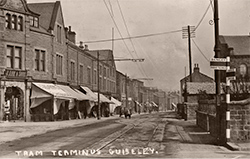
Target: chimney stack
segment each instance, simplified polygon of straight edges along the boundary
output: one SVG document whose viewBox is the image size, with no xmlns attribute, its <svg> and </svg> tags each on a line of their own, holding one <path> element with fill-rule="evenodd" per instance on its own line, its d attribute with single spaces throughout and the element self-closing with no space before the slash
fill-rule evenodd
<svg viewBox="0 0 250 159">
<path fill-rule="evenodd" d="M 76 41 L 76 33 L 75 32 L 71 30 L 71 26 L 69 26 L 68 35 L 67 33 L 68 37 L 68 40 L 74 43 L 75 45 Z"/>
<path fill-rule="evenodd" d="M 199 65 L 198 64 L 194 64 L 194 72 L 199 72 Z"/>
</svg>

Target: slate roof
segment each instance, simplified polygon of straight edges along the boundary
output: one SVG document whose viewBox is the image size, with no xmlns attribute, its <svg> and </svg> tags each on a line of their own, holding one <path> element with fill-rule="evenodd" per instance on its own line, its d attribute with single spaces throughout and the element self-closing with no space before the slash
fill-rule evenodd
<svg viewBox="0 0 250 159">
<path fill-rule="evenodd" d="M 35 12 L 40 14 L 39 21 L 40 25 L 46 29 L 47 30 L 54 29 L 56 17 L 58 12 L 57 12 L 61 2 L 57 1 L 54 3 L 29 3 L 28 6 L 30 9 L 31 10 Z"/>
<path fill-rule="evenodd" d="M 228 44 L 229 49 L 230 48 L 233 48 L 234 50 L 232 54 L 230 55 L 250 55 L 250 36 L 220 36 L 219 38 L 221 43 L 224 44 Z"/>
<path fill-rule="evenodd" d="M 187 93 L 192 94 L 199 94 L 199 91 L 206 91 L 207 94 L 215 94 L 216 90 L 216 87 L 215 82 L 211 83 L 212 82 L 187 82 Z M 223 90 L 221 85 L 221 93 L 223 93 Z"/>
</svg>

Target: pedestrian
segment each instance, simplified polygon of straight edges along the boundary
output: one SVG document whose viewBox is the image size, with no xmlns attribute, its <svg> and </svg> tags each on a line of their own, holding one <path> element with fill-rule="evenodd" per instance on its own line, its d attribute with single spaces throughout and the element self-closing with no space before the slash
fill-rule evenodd
<svg viewBox="0 0 250 159">
<path fill-rule="evenodd" d="M 5 118 L 4 116 L 6 122 L 9 122 L 10 118 L 10 101 L 8 100 L 6 100 L 4 104 L 4 114 Z"/>
</svg>

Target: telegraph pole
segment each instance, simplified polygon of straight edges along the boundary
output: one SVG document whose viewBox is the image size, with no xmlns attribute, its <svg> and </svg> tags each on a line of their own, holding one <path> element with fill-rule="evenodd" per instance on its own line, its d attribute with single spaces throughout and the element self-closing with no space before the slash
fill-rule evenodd
<svg viewBox="0 0 250 159">
<path fill-rule="evenodd" d="M 100 79 L 99 74 L 99 70 L 100 72 L 99 67 L 99 61 L 100 63 L 99 58 L 99 51 L 97 51 L 97 77 L 98 75 L 97 80 L 97 85 L 98 89 L 97 87 L 98 91 L 98 106 L 97 110 L 98 108 L 97 113 L 97 119 L 100 120 L 100 81 L 99 77 Z"/>
<path fill-rule="evenodd" d="M 192 82 L 192 75 L 191 77 L 192 71 L 192 65 L 191 52 L 191 40 L 190 35 L 191 35 L 190 31 L 190 27 L 188 24 L 188 38 L 189 52 L 189 66 L 190 78 L 190 82 Z"/>
<path fill-rule="evenodd" d="M 191 50 L 191 38 L 194 38 L 195 36 L 195 31 L 194 33 L 195 29 L 195 28 L 194 26 L 190 26 L 188 25 L 187 27 L 183 27 L 182 29 L 183 33 L 182 36 L 183 34 L 183 39 L 188 38 L 188 42 L 189 56 L 189 69 L 190 75 L 189 79 L 190 77 L 190 82 L 192 82 L 192 75 L 191 77 L 192 71 L 192 65 Z"/>
<path fill-rule="evenodd" d="M 126 102 L 125 105 L 127 109 L 128 107 L 128 96 L 127 83 L 127 74 L 125 74 L 125 92 Z"/>
</svg>

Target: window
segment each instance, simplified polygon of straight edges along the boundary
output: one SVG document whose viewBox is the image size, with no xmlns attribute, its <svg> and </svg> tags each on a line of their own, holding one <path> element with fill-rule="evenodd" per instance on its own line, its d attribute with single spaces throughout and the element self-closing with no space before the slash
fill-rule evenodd
<svg viewBox="0 0 250 159">
<path fill-rule="evenodd" d="M 30 16 L 29 19 L 30 17 L 30 26 L 34 27 L 38 27 L 39 25 L 39 21 L 37 17 Z"/>
<path fill-rule="evenodd" d="M 71 80 L 75 80 L 75 62 L 71 61 L 70 68 L 71 66 L 71 77 L 70 75 L 71 79 Z"/>
<path fill-rule="evenodd" d="M 87 78 L 88 84 L 91 84 L 91 68 L 89 67 L 87 67 Z"/>
<path fill-rule="evenodd" d="M 59 25 L 57 25 L 57 42 L 61 43 L 61 41 L 62 35 L 61 37 L 62 27 Z"/>
<path fill-rule="evenodd" d="M 241 64 L 240 67 L 240 75 L 243 77 L 245 77 L 247 72 L 247 66 L 245 64 Z"/>
<path fill-rule="evenodd" d="M 94 70 L 94 76 L 93 83 L 96 84 L 97 84 L 97 70 Z"/>
<path fill-rule="evenodd" d="M 38 71 L 40 70 L 39 64 L 40 60 L 40 51 L 39 50 L 35 50 L 35 55 L 36 53 L 35 60 L 35 70 Z"/>
<path fill-rule="evenodd" d="M 99 69 L 99 75 L 102 76 L 102 66 L 100 66 Z"/>
<path fill-rule="evenodd" d="M 56 56 L 56 74 L 61 75 L 62 75 L 63 65 L 63 56 L 62 56 L 58 54 Z"/>
<path fill-rule="evenodd" d="M 99 87 L 102 88 L 102 77 L 99 77 L 99 85 L 100 83 Z"/>
<path fill-rule="evenodd" d="M 11 15 L 8 13 L 7 12 L 5 19 L 6 17 L 6 23 L 5 27 L 8 29 L 11 29 Z"/>
<path fill-rule="evenodd" d="M 46 52 L 42 50 L 41 51 L 40 53 L 41 57 L 40 63 L 41 65 L 41 71 L 45 71 L 45 62 L 46 62 L 45 58 L 45 54 Z"/>
<path fill-rule="evenodd" d="M 45 57 L 45 51 L 43 50 L 35 49 L 35 70 L 38 71 L 45 71 L 45 60 L 46 62 Z"/>
<path fill-rule="evenodd" d="M 106 77 L 106 67 L 103 67 L 103 76 Z"/>
<path fill-rule="evenodd" d="M 23 31 L 23 17 L 22 16 L 18 16 L 17 26 L 17 30 L 22 31 Z"/>
<path fill-rule="evenodd" d="M 11 29 L 16 30 L 17 30 L 17 16 L 16 15 L 12 15 L 12 19 L 11 22 L 12 20 L 11 25 Z"/>
<path fill-rule="evenodd" d="M 104 78 L 103 81 L 103 90 L 106 90 L 106 78 Z"/>
<path fill-rule="evenodd" d="M 5 25 L 5 27 L 8 29 L 16 30 L 21 31 L 23 31 L 23 17 L 21 16 L 13 15 L 9 13 L 7 13 L 5 17 L 5 22 L 6 20 Z"/>
<path fill-rule="evenodd" d="M 83 73 L 84 69 L 83 71 L 83 65 L 80 65 L 80 82 L 83 83 L 84 82 L 83 79 Z"/>
<path fill-rule="evenodd" d="M 22 65 L 21 60 L 22 49 L 21 47 L 13 46 L 8 45 L 7 48 L 7 61 L 6 63 L 8 68 L 19 69 L 21 69 L 21 63 Z"/>
</svg>

